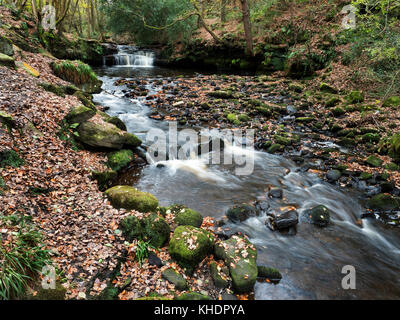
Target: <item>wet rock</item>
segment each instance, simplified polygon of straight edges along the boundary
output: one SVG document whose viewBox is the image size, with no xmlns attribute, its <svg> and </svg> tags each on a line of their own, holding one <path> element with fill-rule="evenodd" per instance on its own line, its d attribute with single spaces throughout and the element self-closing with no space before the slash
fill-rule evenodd
<svg viewBox="0 0 400 320">
<path fill-rule="evenodd" d="M 393 191 L 395 187 L 395 183 L 390 181 L 386 182 L 382 182 L 380 186 L 381 188 L 381 192 L 384 193 L 392 192 Z"/>
<path fill-rule="evenodd" d="M 123 131 L 127 131 L 127 128 L 125 124 L 122 120 L 115 116 L 113 117 L 111 117 L 106 120 L 105 121 L 109 123 L 113 124 L 118 128 Z"/>
<path fill-rule="evenodd" d="M 272 216 L 267 219 L 266 223 L 269 228 L 273 230 L 277 230 L 288 229 L 288 228 L 296 226 L 298 223 L 298 214 L 296 210 L 290 210 L 283 213 Z"/>
<path fill-rule="evenodd" d="M 327 172 L 326 176 L 328 180 L 329 181 L 333 182 L 338 180 L 340 179 L 342 175 L 341 171 L 337 170 L 331 170 Z"/>
<path fill-rule="evenodd" d="M 282 199 L 283 195 L 283 190 L 279 188 L 271 188 L 269 192 L 269 196 L 273 198 Z"/>
<path fill-rule="evenodd" d="M 221 296 L 222 300 L 225 301 L 233 301 L 238 300 L 236 296 L 228 293 L 223 293 Z"/>
<path fill-rule="evenodd" d="M 107 164 L 112 170 L 117 171 L 127 166 L 134 159 L 134 155 L 132 150 L 121 150 L 113 152 L 107 154 L 107 158 L 108 158 Z"/>
<path fill-rule="evenodd" d="M 186 281 L 180 274 L 176 272 L 171 268 L 169 268 L 162 272 L 162 277 L 173 284 L 174 284 L 176 289 L 181 291 L 189 289 Z"/>
<path fill-rule="evenodd" d="M 259 210 L 261 212 L 267 212 L 270 207 L 270 205 L 268 201 L 257 201 L 255 206 L 257 210 Z"/>
<path fill-rule="evenodd" d="M 332 86 L 328 84 L 324 83 L 321 83 L 320 86 L 320 91 L 329 93 L 333 94 L 337 94 L 338 92 L 338 90 Z"/>
<path fill-rule="evenodd" d="M 279 270 L 278 269 L 266 266 L 257 266 L 258 270 L 258 278 L 266 278 L 272 280 L 281 280 L 282 278 L 282 276 Z"/>
<path fill-rule="evenodd" d="M 306 211 L 305 212 L 304 214 L 310 222 L 311 223 L 316 225 L 320 227 L 325 227 L 329 224 L 330 220 L 330 217 L 331 213 L 329 209 L 322 205 L 320 205 Z"/>
<path fill-rule="evenodd" d="M 207 256 L 212 251 L 214 239 L 211 233 L 205 230 L 190 226 L 178 226 L 175 230 L 169 244 L 169 250 L 171 257 L 179 263 L 183 267 L 191 270 Z"/>
<path fill-rule="evenodd" d="M 234 290 L 238 293 L 245 293 L 253 291 L 254 286 L 256 281 L 258 272 L 256 263 L 257 255 L 257 251 L 254 245 L 249 242 L 249 240 L 241 236 L 235 235 L 225 241 L 220 241 L 215 244 L 215 255 L 218 259 L 222 259 L 229 268 L 230 273 Z"/>
<path fill-rule="evenodd" d="M 253 206 L 248 204 L 239 204 L 241 205 L 236 205 L 228 210 L 226 214 L 226 215 L 230 221 L 235 222 L 242 222 L 248 219 L 248 218 L 257 216 L 259 213 L 257 209 Z"/>
<path fill-rule="evenodd" d="M 113 206 L 118 209 L 123 208 L 129 210 L 137 210 L 140 212 L 151 212 L 155 211 L 158 206 L 158 201 L 156 197 L 151 194 L 146 192 L 142 192 L 133 187 L 127 186 L 116 186 L 105 191 L 108 198 Z"/>
<path fill-rule="evenodd" d="M 218 91 L 213 91 L 208 93 L 208 96 L 216 98 L 225 99 L 232 99 L 233 97 L 233 93 L 231 91 L 227 91 L 217 90 Z"/>
</svg>

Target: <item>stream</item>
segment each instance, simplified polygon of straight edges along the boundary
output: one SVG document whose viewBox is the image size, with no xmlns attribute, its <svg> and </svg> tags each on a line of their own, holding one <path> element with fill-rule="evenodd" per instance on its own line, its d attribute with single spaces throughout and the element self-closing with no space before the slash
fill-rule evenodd
<svg viewBox="0 0 400 320">
<path fill-rule="evenodd" d="M 126 183 L 153 194 L 159 199 L 160 205 L 166 206 L 176 203 L 181 203 L 200 212 L 204 216 L 220 218 L 235 204 L 263 199 L 270 186 L 283 188 L 283 199 L 270 199 L 271 209 L 277 210 L 288 205 L 296 207 L 300 217 L 296 235 L 269 230 L 264 223 L 266 216 L 253 217 L 242 223 L 226 225 L 234 232 L 240 231 L 248 235 L 250 240 L 258 248 L 258 264 L 274 266 L 281 271 L 283 278 L 278 284 L 257 281 L 255 288 L 255 300 L 280 299 L 400 299 L 400 234 L 398 229 L 388 227 L 375 220 L 363 219 L 361 227 L 357 222 L 364 210 L 359 200 L 360 194 L 338 188 L 321 180 L 316 174 L 304 172 L 291 160 L 280 156 L 254 151 L 254 172 L 250 175 L 236 176 L 234 165 L 207 165 L 197 160 L 165 160 L 162 166 L 152 163 L 139 172 L 127 173 Z M 187 70 L 171 70 L 152 66 L 152 54 L 122 52 L 115 60 L 117 65 L 110 67 L 103 67 L 95 69 L 103 83 L 103 92 L 94 96 L 94 102 L 108 108 L 107 114 L 119 117 L 126 125 L 129 131 L 145 141 L 148 130 L 155 129 L 168 130 L 168 121 L 157 121 L 148 117 L 152 110 L 144 104 L 146 97 L 131 99 L 124 97 L 125 86 L 114 86 L 115 81 L 121 79 L 145 79 L 149 83 L 146 87 L 151 95 L 160 90 L 159 79 L 173 86 L 177 76 L 199 77 L 198 72 Z M 332 211 L 331 222 L 327 228 L 319 228 L 301 219 L 302 213 L 307 209 L 322 204 Z M 342 289 L 342 268 L 347 265 L 354 266 L 356 271 L 356 289 Z M 178 130 L 185 128 L 178 125 Z M 232 152 L 238 152 L 232 147 Z"/>
</svg>

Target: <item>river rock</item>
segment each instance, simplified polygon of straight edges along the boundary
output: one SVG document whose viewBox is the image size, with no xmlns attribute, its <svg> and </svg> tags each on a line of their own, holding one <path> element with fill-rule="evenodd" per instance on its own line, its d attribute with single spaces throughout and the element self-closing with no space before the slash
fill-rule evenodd
<svg viewBox="0 0 400 320">
<path fill-rule="evenodd" d="M 267 219 L 267 225 L 270 229 L 274 230 L 278 230 L 287 229 L 296 226 L 298 223 L 298 214 L 296 210 L 290 210 L 280 214 L 278 214 L 274 217 L 270 217 L 270 219 Z"/>
<path fill-rule="evenodd" d="M 158 206 L 158 201 L 156 197 L 151 194 L 146 192 L 142 192 L 133 187 L 127 186 L 116 186 L 105 191 L 108 198 L 113 206 L 118 209 L 123 208 L 129 210 L 136 210 L 140 212 L 150 212 L 155 211 Z"/>
<path fill-rule="evenodd" d="M 269 192 L 270 197 L 280 199 L 283 197 L 283 190 L 279 188 L 271 188 Z"/>
<path fill-rule="evenodd" d="M 259 212 L 258 211 L 254 206 L 247 204 L 239 204 L 241 205 L 236 205 L 228 210 L 226 214 L 229 220 L 236 223 L 237 222 L 242 222 L 248 219 L 248 218 L 258 216 Z"/>
<path fill-rule="evenodd" d="M 279 270 L 278 269 L 266 266 L 258 266 L 258 278 L 264 278 L 272 280 L 281 280 L 282 278 L 282 276 Z"/>
<path fill-rule="evenodd" d="M 108 158 L 107 164 L 112 170 L 117 171 L 125 167 L 131 162 L 133 161 L 134 157 L 133 151 L 131 150 L 121 150 L 113 152 L 107 154 L 107 158 Z"/>
<path fill-rule="evenodd" d="M 333 182 L 339 180 L 341 178 L 342 174 L 339 170 L 331 170 L 327 172 L 326 176 L 328 180 L 329 181 Z"/>
<path fill-rule="evenodd" d="M 215 246 L 215 256 L 219 259 L 224 260 L 226 265 L 228 265 L 234 289 L 238 293 L 244 293 L 251 292 L 253 289 L 257 278 L 258 272 L 256 263 L 257 255 L 257 251 L 254 245 L 249 242 L 251 241 L 241 236 L 235 235 L 227 240 L 217 242 Z"/>
<path fill-rule="evenodd" d="M 93 147 L 101 147 L 113 149 L 121 149 L 125 145 L 132 147 L 137 147 L 141 145 L 141 140 L 134 135 L 121 130 L 114 125 L 110 123 L 101 123 L 83 122 L 78 128 L 79 137 L 77 138 L 83 143 Z"/>
<path fill-rule="evenodd" d="M 190 292 L 188 293 L 184 293 L 181 295 L 176 297 L 175 300 L 211 300 L 211 298 L 209 296 L 202 294 L 194 292 Z"/>
<path fill-rule="evenodd" d="M 185 280 L 183 276 L 178 273 L 171 268 L 169 268 L 162 272 L 162 277 L 173 284 L 174 284 L 176 289 L 181 291 L 189 289 L 188 288 L 187 281 Z"/>
<path fill-rule="evenodd" d="M 187 268 L 189 272 L 210 253 L 211 253 L 213 248 L 214 238 L 211 233 L 205 230 L 191 226 L 178 226 L 175 230 L 169 244 L 169 252 L 172 258 L 178 262 L 182 267 Z"/>
<path fill-rule="evenodd" d="M 309 210 L 305 211 L 305 215 L 309 220 L 311 223 L 320 226 L 320 227 L 324 227 L 328 225 L 330 221 L 330 218 L 331 212 L 328 208 L 323 205 L 319 205 Z"/>
<path fill-rule="evenodd" d="M 143 228 L 141 222 L 136 216 L 131 215 L 129 216 L 124 218 L 121 222 L 119 226 L 125 239 L 130 242 L 131 242 L 135 239 L 141 238 L 143 235 Z"/>
</svg>

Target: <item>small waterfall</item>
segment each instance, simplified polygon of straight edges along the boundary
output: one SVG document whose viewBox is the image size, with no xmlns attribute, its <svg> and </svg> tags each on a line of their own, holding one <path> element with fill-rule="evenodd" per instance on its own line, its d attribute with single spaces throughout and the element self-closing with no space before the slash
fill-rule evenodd
<svg viewBox="0 0 400 320">
<path fill-rule="evenodd" d="M 139 50 L 135 47 L 131 46 L 118 46 L 118 54 L 113 55 L 114 61 L 114 65 L 121 66 L 140 68 L 140 67 L 144 68 L 148 68 L 153 67 L 154 59 L 154 53 L 150 51 Z"/>
</svg>

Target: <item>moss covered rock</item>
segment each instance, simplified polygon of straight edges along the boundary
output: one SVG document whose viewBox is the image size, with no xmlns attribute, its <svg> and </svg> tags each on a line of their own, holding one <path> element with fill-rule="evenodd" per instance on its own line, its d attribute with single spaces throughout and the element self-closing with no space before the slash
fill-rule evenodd
<svg viewBox="0 0 400 320">
<path fill-rule="evenodd" d="M 372 155 L 368 157 L 365 162 L 369 165 L 373 167 L 381 167 L 383 163 L 383 160 L 382 160 L 376 156 Z"/>
<path fill-rule="evenodd" d="M 127 131 L 127 128 L 124 122 L 119 118 L 115 116 L 113 117 L 111 117 L 105 120 L 107 122 L 113 124 L 118 128 L 121 130 L 126 131 Z"/>
<path fill-rule="evenodd" d="M 229 284 L 229 270 L 226 266 L 220 267 L 216 262 L 212 261 L 210 264 L 210 271 L 214 284 L 217 288 L 227 288 Z"/>
<path fill-rule="evenodd" d="M 282 276 L 279 270 L 278 269 L 266 266 L 259 266 L 257 267 L 258 271 L 258 278 L 266 278 L 272 280 L 278 280 L 282 279 Z"/>
<path fill-rule="evenodd" d="M 12 41 L 3 36 L 0 36 L 0 53 L 11 57 L 15 54 L 14 53 L 13 45 Z"/>
<path fill-rule="evenodd" d="M 187 225 L 193 226 L 198 228 L 202 225 L 203 221 L 203 219 L 202 215 L 198 212 L 194 210 L 184 207 L 177 212 L 176 213 L 174 222 L 180 225 L 184 226 Z"/>
<path fill-rule="evenodd" d="M 320 86 L 320 91 L 329 93 L 333 94 L 337 94 L 338 92 L 338 90 L 332 86 L 326 83 L 321 83 Z"/>
<path fill-rule="evenodd" d="M 113 149 L 121 149 L 125 145 L 132 147 L 137 147 L 141 145 L 141 140 L 134 135 L 121 130 L 114 125 L 109 123 L 101 123 L 83 122 L 78 128 L 79 137 L 77 138 L 82 142 L 93 147 L 101 147 Z"/>
<path fill-rule="evenodd" d="M 102 171 L 92 171 L 92 178 L 98 182 L 99 188 L 100 190 L 104 190 L 104 189 L 108 184 L 111 181 L 117 177 L 117 172 L 112 170 L 107 170 L 109 171 L 100 172 Z"/>
<path fill-rule="evenodd" d="M 189 289 L 188 288 L 187 282 L 184 277 L 175 271 L 171 268 L 169 268 L 162 272 L 162 277 L 173 284 L 174 284 L 176 289 L 181 291 Z"/>
<path fill-rule="evenodd" d="M 183 267 L 190 269 L 194 267 L 203 260 L 206 256 L 212 252 L 214 240 L 212 234 L 205 230 L 191 226 L 178 226 L 174 232 L 169 244 L 169 250 L 171 257 L 179 263 Z"/>
<path fill-rule="evenodd" d="M 259 212 L 258 211 L 254 206 L 247 204 L 239 204 L 241 205 L 236 205 L 228 210 L 226 214 L 226 215 L 230 221 L 235 222 L 242 222 L 248 219 L 248 218 L 258 216 Z"/>
<path fill-rule="evenodd" d="M 364 101 L 364 96 L 362 92 L 358 91 L 352 91 L 346 96 L 346 100 L 351 104 L 360 103 Z"/>
<path fill-rule="evenodd" d="M 395 108 L 400 106 L 400 97 L 398 96 L 394 96 L 389 98 L 384 101 L 382 106 L 385 107 L 391 107 Z"/>
<path fill-rule="evenodd" d="M 304 214 L 306 217 L 310 222 L 311 223 L 321 227 L 325 227 L 329 224 L 330 220 L 331 212 L 328 208 L 323 205 L 319 205 L 311 209 L 307 210 L 306 210 Z"/>
<path fill-rule="evenodd" d="M 168 242 L 170 234 L 170 228 L 168 224 L 164 218 L 155 213 L 153 213 L 143 220 L 143 224 L 144 238 L 147 242 L 148 240 L 152 246 L 157 247 L 161 247 Z"/>
<path fill-rule="evenodd" d="M 4 54 L 0 53 L 0 66 L 2 66 L 11 67 L 11 68 L 15 67 L 15 62 L 14 58 Z"/>
<path fill-rule="evenodd" d="M 131 242 L 136 239 L 141 239 L 143 236 L 143 232 L 144 232 L 142 224 L 140 220 L 135 216 L 131 215 L 131 216 L 126 217 L 121 221 L 120 226 L 119 226 L 125 239 L 130 242 Z"/>
<path fill-rule="evenodd" d="M 142 192 L 133 187 L 127 186 L 116 186 L 109 189 L 105 192 L 111 203 L 114 207 L 119 208 L 123 208 L 129 210 L 136 210 L 140 212 L 151 212 L 155 211 L 158 206 L 158 201 L 156 197 L 151 194 L 146 192 Z"/>
<path fill-rule="evenodd" d="M 217 91 L 213 91 L 208 93 L 208 96 L 221 99 L 232 99 L 234 97 L 232 92 L 230 91 L 224 91 L 221 90 Z"/>
<path fill-rule="evenodd" d="M 394 197 L 388 194 L 382 194 L 384 193 L 376 195 L 367 201 L 367 205 L 370 209 L 384 211 L 399 210 L 400 208 L 400 198 L 398 197 Z"/>
<path fill-rule="evenodd" d="M 42 82 L 42 83 L 37 84 L 45 90 L 49 92 L 51 92 L 61 97 L 65 97 L 65 91 L 63 87 L 55 85 L 51 83 L 46 82 Z"/>
<path fill-rule="evenodd" d="M 194 292 L 189 292 L 191 293 L 184 293 L 181 295 L 176 297 L 175 300 L 211 300 L 211 298 L 209 296 Z"/>
<path fill-rule="evenodd" d="M 71 124 L 76 123 L 82 123 L 92 118 L 96 113 L 95 111 L 91 109 L 81 105 L 81 106 L 74 107 L 67 115 L 65 118 L 67 122 Z"/>
<path fill-rule="evenodd" d="M 117 171 L 127 166 L 130 162 L 134 160 L 134 154 L 132 150 L 120 150 L 118 151 L 112 152 L 106 155 L 108 159 L 107 164 L 112 170 Z"/>
<path fill-rule="evenodd" d="M 258 272 L 256 261 L 257 259 L 257 249 L 247 239 L 241 236 L 235 235 L 225 241 L 220 241 L 215 244 L 215 256 L 219 259 L 224 260 L 229 269 L 235 291 L 239 293 L 244 293 L 251 292 L 253 289 L 257 278 Z"/>
</svg>

